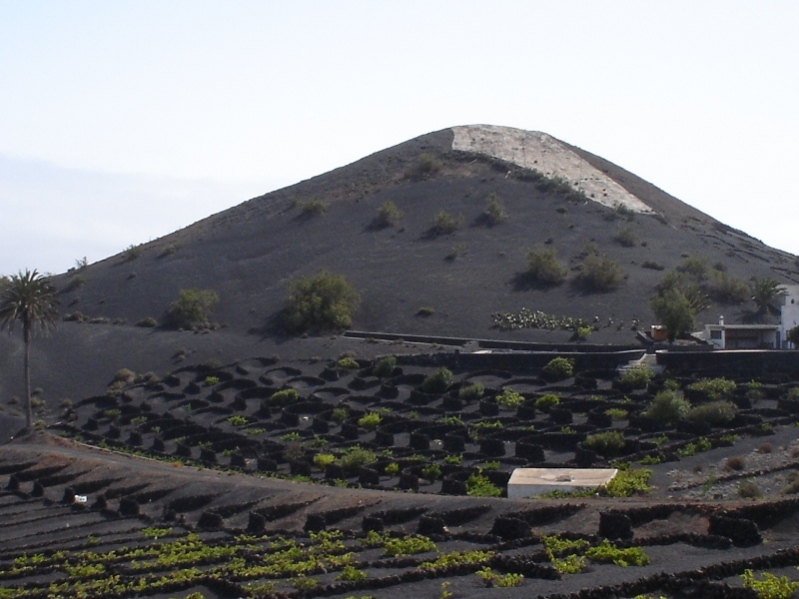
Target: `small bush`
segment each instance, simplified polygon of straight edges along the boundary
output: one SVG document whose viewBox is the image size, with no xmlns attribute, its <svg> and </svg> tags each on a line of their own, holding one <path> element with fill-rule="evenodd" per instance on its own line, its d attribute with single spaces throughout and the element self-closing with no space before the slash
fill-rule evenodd
<svg viewBox="0 0 799 599">
<path fill-rule="evenodd" d="M 743 471 L 745 468 L 745 458 L 742 456 L 733 456 L 728 458 L 727 458 L 724 464 L 724 469 L 728 471 Z"/>
<path fill-rule="evenodd" d="M 751 569 L 746 569 L 741 576 L 743 587 L 752 589 L 756 592 L 758 599 L 791 599 L 799 587 L 799 582 L 792 581 L 786 576 L 777 576 L 768 572 L 761 572 L 762 579 L 758 580 Z"/>
<path fill-rule="evenodd" d="M 610 417 L 614 420 L 620 420 L 624 419 L 628 417 L 628 411 L 623 409 L 617 408 L 612 408 L 605 410 L 605 414 Z"/>
<path fill-rule="evenodd" d="M 336 459 L 335 455 L 326 453 L 319 453 L 314 456 L 313 461 L 314 465 L 318 467 L 319 469 L 324 470 L 327 465 L 334 463 Z"/>
<path fill-rule="evenodd" d="M 613 239 L 623 247 L 634 247 L 638 241 L 638 237 L 633 228 L 628 226 L 619 231 Z"/>
<path fill-rule="evenodd" d="M 557 395 L 553 394 L 546 394 L 536 399 L 535 403 L 535 407 L 539 410 L 544 412 L 548 412 L 550 408 L 560 403 L 560 399 Z"/>
<path fill-rule="evenodd" d="M 574 361 L 571 359 L 560 357 L 556 357 L 549 362 L 542 370 L 542 376 L 548 380 L 553 381 L 560 381 L 572 377 L 574 374 Z"/>
<path fill-rule="evenodd" d="M 396 226 L 402 218 L 402 213 L 392 201 L 384 201 L 378 209 L 376 216 L 373 222 L 373 226 L 377 228 L 383 228 Z"/>
<path fill-rule="evenodd" d="M 599 433 L 588 435 L 583 443 L 584 447 L 596 452 L 605 457 L 611 457 L 619 454 L 625 443 L 622 433 L 617 431 L 608 431 Z"/>
<path fill-rule="evenodd" d="M 404 555 L 414 555 L 416 554 L 437 551 L 437 547 L 433 541 L 426 537 L 421 535 L 412 535 L 402 538 L 391 538 L 385 541 L 384 550 L 386 555 L 392 557 L 396 557 Z"/>
<path fill-rule="evenodd" d="M 379 426 L 381 422 L 382 418 L 378 413 L 374 412 L 370 412 L 361 417 L 358 421 L 358 425 L 367 430 L 373 430 Z"/>
<path fill-rule="evenodd" d="M 453 384 L 454 376 L 450 370 L 444 367 L 441 367 L 426 377 L 422 384 L 422 389 L 425 393 L 434 394 L 440 394 L 445 393 L 448 388 Z"/>
<path fill-rule="evenodd" d="M 181 328 L 186 329 L 207 324 L 210 314 L 220 299 L 214 290 L 184 289 L 179 292 L 179 298 L 171 304 L 166 314 L 165 326 L 177 329 Z"/>
<path fill-rule="evenodd" d="M 620 378 L 620 382 L 628 388 L 635 389 L 644 389 L 648 384 L 654 375 L 653 371 L 647 366 L 635 366 L 637 367 L 627 369 Z"/>
<path fill-rule="evenodd" d="M 503 222 L 507 219 L 507 215 L 505 212 L 502 202 L 496 193 L 491 193 L 487 199 L 485 211 L 483 212 L 485 222 L 490 226 L 494 226 Z"/>
<path fill-rule="evenodd" d="M 690 392 L 697 392 L 704 395 L 709 399 L 715 401 L 729 396 L 736 390 L 736 382 L 725 378 L 703 378 L 696 382 L 689 385 L 685 389 Z"/>
<path fill-rule="evenodd" d="M 297 390 L 292 388 L 287 388 L 276 392 L 268 399 L 269 405 L 280 407 L 288 405 L 297 401 L 299 397 L 299 394 Z"/>
<path fill-rule="evenodd" d="M 743 498 L 750 499 L 757 498 L 762 496 L 762 492 L 758 485 L 753 481 L 748 480 L 739 483 L 737 491 L 739 496 Z"/>
<path fill-rule="evenodd" d="M 558 261 L 555 249 L 545 248 L 542 246 L 534 250 L 531 250 L 528 254 L 528 276 L 535 282 L 542 285 L 557 285 L 563 282 L 566 278 L 567 270 Z"/>
<path fill-rule="evenodd" d="M 493 587 L 504 588 L 522 586 L 524 579 L 524 575 L 516 573 L 499 574 L 493 571 L 490 567 L 486 566 L 475 573 L 483 582 L 488 587 Z"/>
<path fill-rule="evenodd" d="M 650 490 L 649 481 L 652 475 L 652 470 L 640 468 L 620 468 L 617 474 L 605 487 L 600 489 L 603 494 L 613 497 L 627 497 Z"/>
<path fill-rule="evenodd" d="M 360 368 L 358 362 L 353 358 L 349 356 L 345 356 L 337 361 L 336 366 L 342 369 L 347 369 L 351 370 Z"/>
<path fill-rule="evenodd" d="M 717 272 L 714 276 L 712 285 L 710 289 L 710 294 L 717 302 L 725 304 L 739 304 L 748 300 L 751 295 L 749 285 L 743 280 L 739 278 L 730 276 L 723 272 Z"/>
<path fill-rule="evenodd" d="M 354 566 L 350 564 L 347 564 L 336 577 L 336 580 L 347 581 L 351 581 L 356 582 L 365 580 L 367 577 L 367 573 L 363 571 L 358 569 Z"/>
<path fill-rule="evenodd" d="M 631 547 L 622 549 L 615 546 L 607 539 L 603 539 L 599 545 L 589 548 L 584 555 L 590 560 L 601 563 L 612 563 L 618 566 L 624 567 L 631 566 L 644 566 L 649 564 L 651 560 L 644 550 L 639 547 Z"/>
<path fill-rule="evenodd" d="M 589 255 L 584 260 L 582 264 L 582 269 L 575 282 L 578 287 L 585 293 L 595 293 L 608 292 L 617 289 L 621 284 L 624 278 L 623 272 L 615 260 L 603 256 Z"/>
<path fill-rule="evenodd" d="M 420 154 L 415 163 L 407 169 L 405 173 L 406 177 L 415 180 L 420 180 L 430 178 L 441 170 L 442 166 L 441 160 L 426 152 Z"/>
<path fill-rule="evenodd" d="M 510 388 L 503 388 L 502 393 L 496 396 L 496 402 L 500 407 L 508 409 L 518 408 L 524 401 L 524 397 L 522 395 Z"/>
<path fill-rule="evenodd" d="M 459 397 L 466 400 L 475 400 L 481 398 L 484 394 L 484 385 L 480 383 L 475 383 L 461 388 L 459 391 Z"/>
<path fill-rule="evenodd" d="M 466 480 L 467 495 L 475 497 L 500 497 L 502 494 L 502 490 L 491 482 L 486 476 L 479 474 L 473 474 Z"/>
<path fill-rule="evenodd" d="M 427 306 L 423 306 L 417 310 L 416 315 L 422 317 L 428 317 L 433 315 L 437 312 L 434 307 Z"/>
<path fill-rule="evenodd" d="M 713 426 L 723 426 L 729 424 L 735 418 L 737 411 L 736 405 L 728 401 L 715 401 L 708 403 L 699 405 L 691 408 L 686 416 L 687 419 L 696 422 L 701 422 L 709 424 Z"/>
<path fill-rule="evenodd" d="M 386 378 L 392 375 L 396 367 L 396 357 L 392 356 L 387 356 L 380 359 L 373 368 L 373 375 L 380 378 Z"/>
<path fill-rule="evenodd" d="M 348 328 L 352 321 L 352 314 L 360 303 L 360 296 L 342 275 L 335 275 L 323 270 L 313 277 L 292 279 L 289 284 L 289 295 L 284 313 L 284 324 L 289 331 L 295 332 L 340 330 Z"/>
<path fill-rule="evenodd" d="M 152 317 L 147 317 L 135 323 L 135 327 L 150 328 L 154 328 L 158 326 L 158 323 L 156 319 Z"/>
<path fill-rule="evenodd" d="M 422 477 L 427 480 L 431 482 L 435 482 L 441 475 L 441 469 L 438 464 L 432 463 L 434 464 L 429 464 L 423 467 L 422 472 Z"/>
<path fill-rule="evenodd" d="M 663 390 L 657 394 L 642 415 L 667 424 L 673 424 L 687 415 L 691 407 L 689 402 L 671 390 Z"/>
<path fill-rule="evenodd" d="M 316 199 L 306 202 L 299 204 L 302 214 L 305 216 L 310 217 L 319 215 L 325 212 L 326 208 L 325 204 L 321 200 Z"/>
<path fill-rule="evenodd" d="M 458 230 L 462 224 L 462 217 L 457 217 L 445 211 L 440 211 L 434 219 L 433 225 L 429 231 L 434 235 L 446 235 L 451 234 Z"/>
<path fill-rule="evenodd" d="M 347 451 L 338 458 L 337 463 L 349 474 L 355 474 L 360 467 L 369 465 L 377 461 L 377 456 L 373 451 L 356 446 L 347 449 Z"/>
</svg>

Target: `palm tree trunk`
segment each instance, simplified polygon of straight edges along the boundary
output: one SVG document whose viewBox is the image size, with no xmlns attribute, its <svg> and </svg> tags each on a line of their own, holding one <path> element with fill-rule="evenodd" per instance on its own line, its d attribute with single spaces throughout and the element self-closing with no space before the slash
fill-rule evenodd
<svg viewBox="0 0 799 599">
<path fill-rule="evenodd" d="M 32 412 L 31 390 L 30 377 L 30 350 L 31 336 L 30 327 L 23 324 L 24 350 L 24 362 L 25 396 L 26 426 L 28 430 L 32 430 L 33 419 Z"/>
</svg>

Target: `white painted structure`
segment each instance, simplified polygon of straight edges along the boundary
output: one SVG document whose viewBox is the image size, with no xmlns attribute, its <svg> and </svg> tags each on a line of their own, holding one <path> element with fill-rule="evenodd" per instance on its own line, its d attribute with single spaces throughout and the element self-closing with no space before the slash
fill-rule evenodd
<svg viewBox="0 0 799 599">
<path fill-rule="evenodd" d="M 781 330 L 784 349 L 793 345 L 787 342 L 787 335 L 789 331 L 799 325 L 799 285 L 784 285 L 782 288 L 784 292 L 782 297 L 783 303 L 781 307 Z"/>
<path fill-rule="evenodd" d="M 718 349 L 778 349 L 781 344 L 780 324 L 725 324 L 723 316 L 721 316 L 718 324 L 706 324 L 702 336 L 705 340 L 710 342 Z"/>
<path fill-rule="evenodd" d="M 594 489 L 607 484 L 617 475 L 618 469 L 545 468 L 518 468 L 513 471 L 508 483 L 507 494 L 509 499 L 528 498 L 556 491 L 568 492 Z"/>
<path fill-rule="evenodd" d="M 792 347 L 787 337 L 789 331 L 799 325 L 799 285 L 782 285 L 782 290 L 780 310 L 781 314 L 779 324 L 725 324 L 723 315 L 717 324 L 706 324 L 703 331 L 699 336 L 712 344 L 718 349 L 787 349 Z"/>
</svg>

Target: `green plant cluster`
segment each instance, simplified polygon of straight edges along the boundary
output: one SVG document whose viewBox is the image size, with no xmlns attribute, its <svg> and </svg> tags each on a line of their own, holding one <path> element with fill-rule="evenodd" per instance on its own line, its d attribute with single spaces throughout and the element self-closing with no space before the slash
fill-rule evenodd
<svg viewBox="0 0 799 599">
<path fill-rule="evenodd" d="M 467 495 L 474 497 L 500 497 L 503 493 L 502 489 L 501 489 L 491 482 L 489 478 L 481 474 L 473 474 L 466 480 Z"/>
<path fill-rule="evenodd" d="M 605 431 L 588 435 L 583 443 L 584 448 L 597 452 L 605 457 L 612 457 L 619 454 L 624 446 L 625 442 L 623 434 L 618 431 Z"/>
<path fill-rule="evenodd" d="M 426 377 L 421 385 L 423 392 L 431 394 L 441 394 L 446 392 L 449 387 L 454 383 L 454 376 L 452 372 L 445 367 L 441 367 Z"/>
<path fill-rule="evenodd" d="M 527 274 L 533 282 L 541 285 L 550 286 L 558 285 L 564 281 L 568 271 L 557 259 L 557 253 L 555 249 L 540 246 L 528 253 L 528 269 Z"/>
<path fill-rule="evenodd" d="M 527 328 L 533 329 L 552 330 L 563 330 L 572 331 L 582 327 L 590 326 L 583 319 L 564 316 L 555 316 L 549 315 L 539 310 L 533 311 L 523 307 L 518 313 L 506 313 L 498 312 L 491 315 L 494 326 L 502 330 L 515 330 Z"/>
<path fill-rule="evenodd" d="M 584 568 L 586 559 L 599 563 L 611 563 L 623 567 L 648 565 L 651 560 L 644 550 L 639 547 L 620 548 L 604 538 L 598 545 L 592 546 L 586 539 L 566 539 L 558 535 L 546 535 L 541 537 L 548 559 L 559 572 L 566 574 L 580 573 Z"/>
<path fill-rule="evenodd" d="M 703 394 L 710 400 L 715 401 L 723 399 L 731 395 L 735 390 L 737 385 L 734 381 L 722 377 L 718 378 L 704 378 L 692 383 L 685 388 L 689 391 L 695 391 Z"/>
<path fill-rule="evenodd" d="M 489 567 L 484 567 L 476 572 L 476 574 L 484 583 L 488 587 L 493 587 L 504 588 L 521 586 L 524 580 L 524 576 L 522 574 L 514 573 L 498 574 Z"/>
<path fill-rule="evenodd" d="M 502 389 L 502 392 L 496 396 L 496 402 L 501 408 L 512 409 L 519 407 L 524 401 L 524 397 L 519 393 L 508 387 Z"/>
<path fill-rule="evenodd" d="M 799 582 L 790 580 L 787 576 L 777 576 L 768 572 L 759 573 L 760 577 L 750 569 L 746 569 L 741 576 L 742 583 L 745 588 L 753 589 L 757 593 L 758 599 L 790 599 L 799 588 Z"/>
<path fill-rule="evenodd" d="M 626 369 L 620 378 L 620 382 L 628 388 L 633 389 L 644 389 L 654 376 L 652 369 L 647 366 L 634 366 L 636 367 Z"/>
<path fill-rule="evenodd" d="M 283 323 L 288 331 L 295 333 L 318 332 L 346 329 L 351 325 L 353 314 L 360 302 L 360 296 L 343 276 L 332 274 L 323 270 L 313 277 L 292 279 L 289 284 L 289 294 L 283 316 Z"/>
<path fill-rule="evenodd" d="M 219 301 L 219 295 L 214 290 L 187 289 L 181 289 L 177 300 L 171 304 L 166 314 L 165 326 L 176 329 L 187 329 L 208 324 L 208 318 Z"/>
<path fill-rule="evenodd" d="M 563 380 L 572 377 L 574 374 L 574 360 L 570 358 L 558 357 L 552 359 L 549 363 L 544 366 L 541 373 L 544 378 L 548 380 L 557 381 Z"/>
</svg>

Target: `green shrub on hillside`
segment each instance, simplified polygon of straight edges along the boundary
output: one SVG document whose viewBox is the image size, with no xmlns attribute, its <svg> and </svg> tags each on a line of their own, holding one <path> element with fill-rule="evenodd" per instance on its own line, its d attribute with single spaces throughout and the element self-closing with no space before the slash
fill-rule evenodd
<svg viewBox="0 0 799 599">
<path fill-rule="evenodd" d="M 430 232 L 434 235 L 446 235 L 451 234 L 458 230 L 462 224 L 463 220 L 460 216 L 457 217 L 446 211 L 440 211 L 435 217 Z"/>
<path fill-rule="evenodd" d="M 214 290 L 184 289 L 179 292 L 179 298 L 171 304 L 166 314 L 165 325 L 170 328 L 190 328 L 200 325 L 207 324 L 209 316 L 220 299 Z"/>
<path fill-rule="evenodd" d="M 565 279 L 567 271 L 557 260 L 556 250 L 540 246 L 536 249 L 532 250 L 528 253 L 528 276 L 537 283 L 544 285 L 556 285 L 562 283 Z"/>
<path fill-rule="evenodd" d="M 620 286 L 624 279 L 624 274 L 617 262 L 605 256 L 600 256 L 591 254 L 586 257 L 582 264 L 582 269 L 574 283 L 585 293 L 593 293 L 606 292 L 614 290 Z"/>
<path fill-rule="evenodd" d="M 419 180 L 431 177 L 440 171 L 443 166 L 441 160 L 429 153 L 423 152 L 417 159 L 415 163 L 406 170 L 405 176 L 413 180 Z"/>
<path fill-rule="evenodd" d="M 377 228 L 383 228 L 395 226 L 399 223 L 402 217 L 402 213 L 392 201 L 384 201 L 378 209 L 376 216 L 373 222 L 373 226 Z"/>
<path fill-rule="evenodd" d="M 622 246 L 625 247 L 634 247 L 638 241 L 638 237 L 634 230 L 631 226 L 627 226 L 622 229 L 614 236 L 614 240 Z"/>
<path fill-rule="evenodd" d="M 309 217 L 316 216 L 321 214 L 325 212 L 326 208 L 325 204 L 321 200 L 315 199 L 300 204 L 300 208 L 303 215 Z"/>
<path fill-rule="evenodd" d="M 317 332 L 345 329 L 351 325 L 352 314 L 359 305 L 360 296 L 342 275 L 335 275 L 323 270 L 313 277 L 292 279 L 289 284 L 289 295 L 284 313 L 284 324 L 289 331 L 299 333 L 308 331 Z"/>
<path fill-rule="evenodd" d="M 678 337 L 693 327 L 693 321 L 694 309 L 691 302 L 680 289 L 671 288 L 651 298 L 650 305 L 655 316 L 660 324 L 666 327 L 669 341 L 672 342 Z"/>
<path fill-rule="evenodd" d="M 508 218 L 501 200 L 496 193 L 491 193 L 487 198 L 485 210 L 483 214 L 484 220 L 489 226 L 493 226 L 499 224 Z"/>
</svg>

